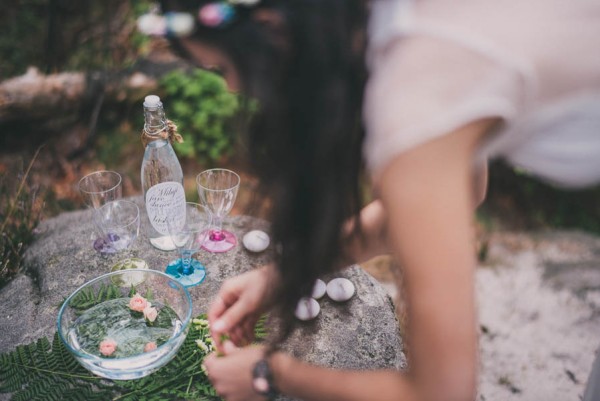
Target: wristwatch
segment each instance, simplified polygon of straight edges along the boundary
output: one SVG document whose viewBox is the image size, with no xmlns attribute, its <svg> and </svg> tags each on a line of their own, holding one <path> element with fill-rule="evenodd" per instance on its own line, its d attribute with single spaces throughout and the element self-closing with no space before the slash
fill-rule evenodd
<svg viewBox="0 0 600 401">
<path fill-rule="evenodd" d="M 266 358 L 262 358 L 255 365 L 252 372 L 252 385 L 255 392 L 270 399 L 272 399 L 279 394 L 274 384 L 273 375 L 268 362 Z"/>
</svg>

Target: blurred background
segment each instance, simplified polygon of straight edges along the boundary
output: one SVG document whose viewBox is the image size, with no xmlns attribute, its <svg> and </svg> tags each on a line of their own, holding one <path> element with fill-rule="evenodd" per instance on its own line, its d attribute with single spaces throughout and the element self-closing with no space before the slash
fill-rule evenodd
<svg viewBox="0 0 600 401">
<path fill-rule="evenodd" d="M 177 123 L 186 143 L 175 147 L 184 171 L 189 199 L 196 199 L 194 176 L 203 169 L 215 166 L 225 166 L 239 171 L 244 179 L 234 213 L 243 213 L 256 183 L 239 161 L 235 139 L 238 96 L 228 93 L 219 75 L 193 68 L 172 54 L 164 40 L 145 37 L 136 31 L 136 18 L 154 6 L 149 0 L 72 1 L 68 0 L 12 0 L 4 4 L 0 19 L 2 30 L 0 37 L 0 221 L 2 233 L 0 247 L 0 287 L 18 271 L 24 250 L 35 234 L 35 228 L 40 220 L 83 207 L 77 188 L 77 181 L 87 173 L 102 169 L 117 170 L 124 178 L 124 196 L 141 194 L 139 172 L 144 150 L 139 138 L 143 123 L 142 101 L 147 94 L 157 94 L 162 98 L 167 117 Z M 477 225 L 480 238 L 479 256 L 484 260 L 486 252 L 485 233 L 501 230 L 530 230 L 548 228 L 572 228 L 600 234 L 600 188 L 568 192 L 547 185 L 500 162 L 494 162 L 490 169 L 490 184 L 487 199 L 478 211 Z"/>
</svg>

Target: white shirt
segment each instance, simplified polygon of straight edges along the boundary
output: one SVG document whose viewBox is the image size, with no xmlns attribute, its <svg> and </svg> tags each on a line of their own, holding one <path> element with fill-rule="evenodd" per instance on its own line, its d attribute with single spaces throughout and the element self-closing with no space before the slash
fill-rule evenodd
<svg viewBox="0 0 600 401">
<path fill-rule="evenodd" d="M 396 155 L 482 118 L 497 117 L 503 122 L 501 129 L 481 144 L 477 159 L 499 156 L 553 183 L 573 187 L 600 183 L 600 0 L 373 0 L 369 34 L 368 61 L 371 73 L 367 89 L 364 112 L 367 134 L 363 152 L 374 179 Z"/>
</svg>

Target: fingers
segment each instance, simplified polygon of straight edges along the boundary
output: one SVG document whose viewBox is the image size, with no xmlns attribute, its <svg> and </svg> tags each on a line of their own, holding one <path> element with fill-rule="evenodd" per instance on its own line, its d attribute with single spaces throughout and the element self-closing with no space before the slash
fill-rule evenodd
<svg viewBox="0 0 600 401">
<path fill-rule="evenodd" d="M 252 316 L 247 316 L 244 320 L 234 327 L 232 329 L 229 333 L 230 340 L 237 346 L 245 346 L 250 344 L 254 339 L 254 329 L 256 321 L 256 317 Z"/>
<path fill-rule="evenodd" d="M 214 372 L 215 367 L 219 363 L 218 358 L 222 357 L 229 356 L 239 350 L 233 342 L 227 340 L 223 342 L 223 351 L 222 355 L 218 355 L 217 353 L 213 352 L 206 356 L 202 363 L 202 367 L 207 377 L 212 380 L 211 376 L 211 372 Z"/>
<path fill-rule="evenodd" d="M 238 349 L 232 341 L 231 341 L 228 340 L 223 343 L 223 351 L 225 355 L 226 356 L 230 355 L 233 353 L 238 350 Z"/>
<path fill-rule="evenodd" d="M 220 296 L 217 296 L 213 301 L 210 306 L 207 315 L 209 322 L 213 322 L 221 316 L 226 309 L 228 307 Z"/>
<path fill-rule="evenodd" d="M 247 319 L 243 324 L 243 332 L 245 336 L 244 338 L 247 344 L 248 344 L 254 341 L 255 337 L 255 329 L 256 323 L 258 319 L 255 317 L 250 318 L 252 319 Z"/>
<path fill-rule="evenodd" d="M 236 302 L 227 309 L 219 316 L 215 322 L 211 322 L 211 331 L 215 334 L 219 335 L 227 332 L 234 326 L 238 324 L 247 316 L 248 312 L 248 305 L 242 302 Z"/>
<path fill-rule="evenodd" d="M 217 355 L 213 352 L 213 353 L 208 354 L 205 358 L 202 363 L 202 369 L 206 375 L 210 380 L 210 373 Z"/>
<path fill-rule="evenodd" d="M 228 308 L 239 300 L 241 289 L 236 283 L 237 276 L 236 278 L 225 281 L 222 286 L 217 296 L 213 301 L 209 309 L 208 318 L 211 323 L 218 319 Z"/>
</svg>

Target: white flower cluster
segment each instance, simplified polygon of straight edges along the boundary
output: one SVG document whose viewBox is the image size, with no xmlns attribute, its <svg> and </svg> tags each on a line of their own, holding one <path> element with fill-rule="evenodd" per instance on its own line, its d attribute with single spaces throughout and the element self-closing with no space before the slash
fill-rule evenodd
<svg viewBox="0 0 600 401">
<path fill-rule="evenodd" d="M 164 36 L 168 34 L 178 37 L 182 37 L 190 35 L 194 28 L 194 18 L 191 14 L 182 12 L 172 12 L 165 15 L 154 13 L 148 13 L 143 15 L 138 18 L 137 23 L 138 30 L 144 34 L 152 36 Z"/>
<path fill-rule="evenodd" d="M 212 341 L 209 336 L 203 340 L 201 339 L 196 340 L 197 345 L 203 352 L 207 353 L 212 352 L 213 347 L 212 342 Z"/>
<path fill-rule="evenodd" d="M 193 318 L 192 322 L 196 330 L 206 330 L 207 332 L 203 339 L 196 340 L 197 345 L 203 352 L 208 353 L 214 351 L 214 343 L 208 332 L 209 327 L 209 323 L 207 319 L 203 319 Z"/>
<path fill-rule="evenodd" d="M 192 319 L 192 322 L 195 326 L 196 330 L 205 329 L 205 328 L 209 328 L 209 324 L 208 320 L 204 319 L 201 319 L 196 318 Z"/>
</svg>

